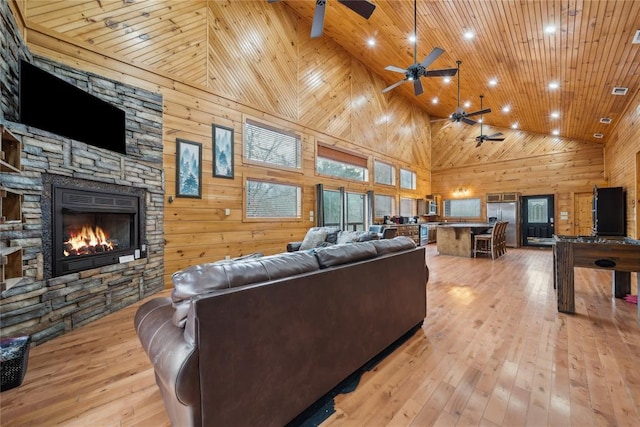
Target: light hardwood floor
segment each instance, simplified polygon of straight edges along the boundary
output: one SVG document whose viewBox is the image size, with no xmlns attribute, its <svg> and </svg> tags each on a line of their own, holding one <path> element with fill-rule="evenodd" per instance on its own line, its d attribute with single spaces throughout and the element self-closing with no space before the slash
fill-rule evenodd
<svg viewBox="0 0 640 427">
<path fill-rule="evenodd" d="M 506 255 L 493 261 L 487 258 L 461 258 L 437 255 L 435 244 L 427 248 L 427 260 L 431 273 L 427 291 L 428 313 L 423 328 L 363 377 L 355 392 L 335 397 L 336 411 L 323 425 L 384 426 L 468 426 L 539 426 L 638 425 L 640 406 L 640 327 L 637 322 L 637 306 L 611 297 L 611 272 L 576 268 L 576 315 L 557 313 L 552 280 L 552 255 L 550 249 L 510 249 Z M 46 425 L 107 426 L 160 426 L 169 424 L 150 364 L 133 330 L 133 319 L 137 304 L 32 349 L 25 381 L 21 387 L 0 393 L 0 422 L 1 426 Z M 632 292 L 637 293 L 637 280 L 634 276 Z"/>
</svg>

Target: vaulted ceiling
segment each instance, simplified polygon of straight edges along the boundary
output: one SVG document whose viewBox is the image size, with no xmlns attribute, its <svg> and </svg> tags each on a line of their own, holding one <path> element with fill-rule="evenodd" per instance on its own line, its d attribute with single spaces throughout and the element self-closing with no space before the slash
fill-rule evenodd
<svg viewBox="0 0 640 427">
<path fill-rule="evenodd" d="M 492 109 L 492 113 L 484 116 L 484 122 L 496 127 L 510 128 L 515 124 L 522 130 L 549 135 L 555 130 L 563 137 L 605 143 L 611 136 L 619 119 L 640 87 L 640 44 L 631 44 L 640 26 L 640 1 L 522 0 L 518 1 L 476 0 L 417 0 L 417 57 L 419 62 L 436 47 L 446 50 L 429 69 L 455 68 L 457 59 L 462 61 L 460 80 L 462 102 L 471 100 L 471 105 L 463 109 L 468 112 L 479 109 L 479 95 L 484 95 L 484 106 Z M 366 20 L 336 0 L 327 0 L 323 37 L 331 38 L 391 85 L 405 76 L 385 69 L 389 64 L 404 68 L 414 63 L 414 45 L 409 39 L 414 29 L 414 2 L 410 0 L 371 0 L 377 6 L 370 19 Z M 424 93 L 418 97 L 414 95 L 412 84 L 402 84 L 394 89 L 417 103 L 434 119 L 448 117 L 457 108 L 457 76 L 447 84 L 442 77 L 422 78 Z M 283 0 L 307 25 L 311 25 L 316 1 Z M 627 95 L 612 95 L 615 86 L 628 88 Z M 469 40 L 463 37 L 464 31 L 472 31 L 476 37 Z M 611 118 L 611 124 L 600 123 L 601 118 Z M 550 83 L 558 83 L 558 89 L 549 88 Z M 375 46 L 368 45 L 369 38 L 375 40 Z M 491 79 L 498 81 L 494 87 L 488 83 Z M 544 30 L 550 26 L 556 27 L 554 32 Z M 272 4 L 276 10 L 282 6 Z"/>
</svg>

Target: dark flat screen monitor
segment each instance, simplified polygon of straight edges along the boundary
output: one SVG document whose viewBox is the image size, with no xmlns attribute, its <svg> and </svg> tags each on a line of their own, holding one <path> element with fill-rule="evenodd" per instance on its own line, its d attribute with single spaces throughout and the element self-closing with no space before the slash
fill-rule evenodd
<svg viewBox="0 0 640 427">
<path fill-rule="evenodd" d="M 124 111 L 98 98 L 38 67 L 21 59 L 20 70 L 20 85 L 19 94 L 20 122 L 24 124 L 119 153 L 126 154 L 126 123 Z"/>
</svg>

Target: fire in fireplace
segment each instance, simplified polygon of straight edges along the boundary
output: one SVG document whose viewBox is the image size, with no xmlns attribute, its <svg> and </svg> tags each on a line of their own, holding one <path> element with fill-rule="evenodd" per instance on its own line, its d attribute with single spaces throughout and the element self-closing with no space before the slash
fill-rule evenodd
<svg viewBox="0 0 640 427">
<path fill-rule="evenodd" d="M 53 277 L 69 273 L 135 259 L 141 257 L 141 249 L 139 245 L 140 197 L 133 194 L 106 192 L 81 188 L 71 188 L 54 186 L 53 211 Z"/>
</svg>

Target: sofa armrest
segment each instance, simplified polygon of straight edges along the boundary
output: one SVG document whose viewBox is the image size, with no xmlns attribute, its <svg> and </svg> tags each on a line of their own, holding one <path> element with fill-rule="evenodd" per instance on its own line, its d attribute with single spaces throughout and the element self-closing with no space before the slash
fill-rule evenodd
<svg viewBox="0 0 640 427">
<path fill-rule="evenodd" d="M 295 252 L 299 250 L 302 243 L 302 241 L 298 241 L 296 242 L 291 242 L 287 243 L 287 248 L 286 246 L 287 252 Z"/>
<path fill-rule="evenodd" d="M 172 406 L 178 404 L 195 407 L 199 406 L 200 390 L 198 366 L 198 353 L 194 344 L 184 339 L 184 329 L 175 326 L 172 321 L 173 309 L 170 298 L 155 298 L 145 303 L 137 310 L 134 321 L 137 334 L 144 349 L 153 365 L 157 381 L 164 397 L 170 396 L 173 402 Z"/>
</svg>

